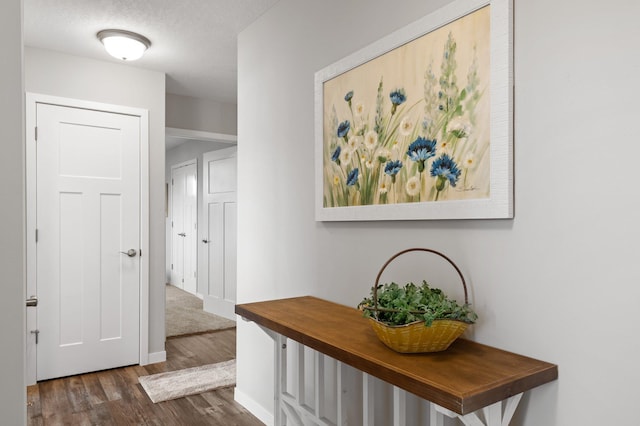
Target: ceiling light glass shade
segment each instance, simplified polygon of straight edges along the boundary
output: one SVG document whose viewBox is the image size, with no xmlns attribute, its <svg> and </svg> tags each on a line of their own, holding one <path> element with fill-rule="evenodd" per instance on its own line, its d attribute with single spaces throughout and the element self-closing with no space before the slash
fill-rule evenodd
<svg viewBox="0 0 640 426">
<path fill-rule="evenodd" d="M 132 32 L 121 30 L 102 30 L 97 35 L 98 39 L 102 42 L 107 52 L 115 58 L 127 61 L 135 60 L 141 57 L 151 44 L 147 38 L 141 35 Z"/>
</svg>

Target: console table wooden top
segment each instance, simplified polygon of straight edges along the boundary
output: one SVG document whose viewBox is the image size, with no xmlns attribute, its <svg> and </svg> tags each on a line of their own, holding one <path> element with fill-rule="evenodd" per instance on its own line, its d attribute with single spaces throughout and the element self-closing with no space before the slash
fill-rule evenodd
<svg viewBox="0 0 640 426">
<path fill-rule="evenodd" d="M 235 312 L 244 318 L 391 384 L 457 413 L 463 415 L 557 379 L 558 370 L 556 365 L 509 352 L 463 339 L 458 339 L 444 352 L 425 354 L 400 354 L 386 347 L 376 336 L 367 319 L 356 309 L 310 296 L 235 305 Z"/>
</svg>

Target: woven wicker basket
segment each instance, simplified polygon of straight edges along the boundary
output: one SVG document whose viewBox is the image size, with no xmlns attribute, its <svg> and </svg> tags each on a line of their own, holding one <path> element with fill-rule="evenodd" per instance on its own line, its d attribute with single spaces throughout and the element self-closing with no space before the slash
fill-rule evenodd
<svg viewBox="0 0 640 426">
<path fill-rule="evenodd" d="M 462 321 L 446 319 L 440 319 L 434 320 L 431 326 L 426 327 L 424 321 L 418 321 L 408 324 L 396 326 L 388 325 L 374 318 L 370 318 L 371 325 L 379 339 L 390 348 L 401 353 L 415 353 L 438 352 L 446 350 L 466 329 L 468 324 Z M 447 260 L 454 268 L 460 277 L 464 291 L 465 304 L 468 303 L 467 287 L 461 271 L 453 261 L 443 254 L 435 250 L 424 248 L 410 248 L 402 251 L 394 255 L 383 265 L 376 278 L 373 294 L 374 307 L 366 306 L 367 310 L 375 312 L 387 311 L 395 311 L 378 307 L 377 292 L 381 275 L 388 265 L 396 258 L 408 252 L 419 251 L 433 253 Z"/>
</svg>

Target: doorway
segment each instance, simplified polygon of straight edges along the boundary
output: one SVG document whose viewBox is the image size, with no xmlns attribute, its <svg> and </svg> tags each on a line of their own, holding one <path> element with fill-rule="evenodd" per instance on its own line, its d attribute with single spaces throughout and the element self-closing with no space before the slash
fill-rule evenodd
<svg viewBox="0 0 640 426">
<path fill-rule="evenodd" d="M 215 313 L 218 318 L 211 320 L 213 316 L 202 306 L 209 287 L 205 285 L 203 268 L 208 272 L 208 235 L 206 228 L 207 215 L 204 211 L 203 197 L 205 173 L 203 165 L 203 156 L 210 151 L 218 152 L 235 146 L 238 137 L 201 131 L 172 128 L 166 128 L 166 165 L 165 169 L 167 202 L 166 223 L 167 261 L 166 282 L 172 285 L 166 287 L 165 307 L 166 323 L 166 336 L 172 338 L 176 335 L 196 333 L 213 329 L 226 328 L 235 324 Z M 199 300 L 190 297 L 194 292 L 189 291 L 190 294 L 182 294 L 181 279 L 176 277 L 181 272 L 177 263 L 173 261 L 174 255 L 181 256 L 180 245 L 189 238 L 189 233 L 185 231 L 186 237 L 178 236 L 184 230 L 176 228 L 176 217 L 180 214 L 174 206 L 178 198 L 172 196 L 175 187 L 183 185 L 175 178 L 179 175 L 193 175 L 194 171 L 186 172 L 193 163 L 195 167 L 196 183 L 196 211 L 197 233 L 192 233 L 195 237 L 195 264 L 196 288 L 195 295 Z M 187 314 L 198 321 L 189 320 L 190 326 L 186 327 L 177 320 Z M 186 285 L 188 275 L 195 276 L 191 273 L 184 273 Z M 173 219 L 173 228 L 170 226 Z"/>
<path fill-rule="evenodd" d="M 148 221 L 141 209 L 142 199 L 148 196 L 145 153 L 148 148 L 148 114 L 145 110 L 32 94 L 27 94 L 26 129 L 33 129 L 32 137 L 27 137 L 27 233 L 35 238 L 27 238 L 27 292 L 33 302 L 27 310 L 27 383 L 58 377 L 147 362 L 147 318 L 143 318 L 148 306 L 148 274 L 141 272 L 149 265 L 140 254 L 148 248 L 142 236 L 148 229 Z"/>
</svg>

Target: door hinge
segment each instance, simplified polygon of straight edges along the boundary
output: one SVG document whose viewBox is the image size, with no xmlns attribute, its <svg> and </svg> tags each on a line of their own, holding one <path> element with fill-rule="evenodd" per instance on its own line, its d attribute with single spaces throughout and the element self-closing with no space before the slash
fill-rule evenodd
<svg viewBox="0 0 640 426">
<path fill-rule="evenodd" d="M 171 226 L 173 229 L 174 225 L 173 221 L 171 221 L 171 222 Z"/>
<path fill-rule="evenodd" d="M 37 228 L 35 231 L 35 241 L 37 244 L 39 237 L 39 233 Z"/>
<path fill-rule="evenodd" d="M 172 177 L 172 181 L 171 179 L 172 186 L 174 186 L 174 180 Z"/>
<path fill-rule="evenodd" d="M 30 333 L 35 335 L 35 344 L 37 345 L 39 342 L 39 335 L 40 331 L 36 329 L 37 330 L 34 330 L 30 331 Z"/>
<path fill-rule="evenodd" d="M 182 283 L 184 283 L 184 277 L 182 280 Z"/>
<path fill-rule="evenodd" d="M 35 139 L 37 142 L 38 138 L 38 128 L 36 125 L 35 130 Z"/>
<path fill-rule="evenodd" d="M 197 278 L 196 272 L 194 270 L 194 278 Z"/>
<path fill-rule="evenodd" d="M 173 264 L 171 264 L 171 270 L 173 270 L 174 266 L 173 268 Z"/>
</svg>

